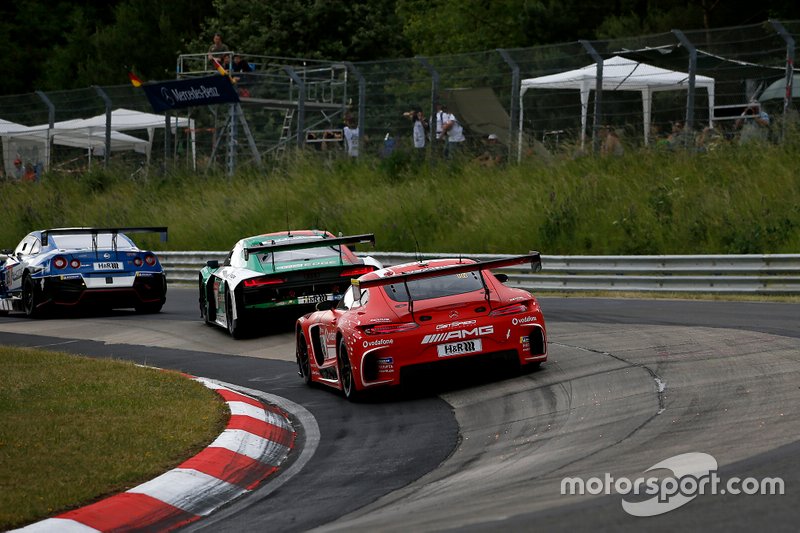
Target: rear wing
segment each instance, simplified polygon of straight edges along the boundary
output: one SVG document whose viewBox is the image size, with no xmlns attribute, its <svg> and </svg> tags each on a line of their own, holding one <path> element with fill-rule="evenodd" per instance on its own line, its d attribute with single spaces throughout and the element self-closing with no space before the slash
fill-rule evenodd
<svg viewBox="0 0 800 533">
<path fill-rule="evenodd" d="M 415 280 L 436 277 L 459 274 L 481 270 L 487 270 L 530 263 L 532 271 L 537 272 L 541 271 L 541 257 L 539 252 L 532 251 L 529 254 L 500 259 L 471 263 L 467 263 L 430 268 L 413 272 L 360 281 L 356 279 L 352 279 L 352 284 L 356 287 L 363 289 L 393 284 L 404 283 Z"/>
<path fill-rule="evenodd" d="M 168 227 L 125 227 L 103 228 L 89 228 L 62 228 L 45 230 L 41 232 L 41 242 L 43 246 L 48 245 L 49 236 L 54 235 L 92 235 L 94 247 L 96 248 L 96 238 L 98 234 L 103 234 L 108 233 L 112 235 L 113 242 L 116 243 L 116 236 L 120 233 L 160 233 L 162 243 L 167 241 Z"/>
<path fill-rule="evenodd" d="M 249 254 L 253 253 L 264 252 L 286 251 L 351 244 L 370 243 L 374 246 L 375 242 L 374 234 L 371 233 L 333 238 L 327 238 L 305 239 L 274 241 L 270 244 L 248 247 L 244 249 L 244 256 L 245 260 L 249 259 Z"/>
</svg>

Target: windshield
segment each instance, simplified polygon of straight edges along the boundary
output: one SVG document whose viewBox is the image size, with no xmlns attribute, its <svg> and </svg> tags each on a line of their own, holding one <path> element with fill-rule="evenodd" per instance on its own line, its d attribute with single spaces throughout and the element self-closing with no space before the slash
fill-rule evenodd
<svg viewBox="0 0 800 533">
<path fill-rule="evenodd" d="M 414 301 L 450 296 L 474 291 L 484 288 L 478 271 L 458 274 L 408 281 L 408 293 L 406 289 L 406 284 L 401 283 L 384 286 L 384 290 L 391 300 L 399 302 L 409 302 L 409 293 Z"/>
<path fill-rule="evenodd" d="M 56 248 L 61 249 L 92 249 L 92 235 L 86 234 L 63 234 L 61 235 L 49 235 Z M 124 234 L 118 234 L 116 240 L 117 249 L 122 250 L 129 250 L 137 248 Z M 102 233 L 97 235 L 97 248 L 112 248 L 112 234 L 108 233 Z"/>
</svg>

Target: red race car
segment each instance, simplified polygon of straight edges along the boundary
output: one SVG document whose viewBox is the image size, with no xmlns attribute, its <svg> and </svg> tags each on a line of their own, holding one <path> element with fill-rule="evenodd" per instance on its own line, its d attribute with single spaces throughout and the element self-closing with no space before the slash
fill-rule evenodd
<svg viewBox="0 0 800 533">
<path fill-rule="evenodd" d="M 492 269 L 530 263 L 534 271 L 541 270 L 541 259 L 538 251 L 526 255 L 480 262 L 458 258 L 430 260 L 393 266 L 365 274 L 354 280 L 340 301 L 318 303 L 317 310 L 298 319 L 296 327 L 296 354 L 300 375 L 306 383 L 317 382 L 341 390 L 348 399 L 353 399 L 368 389 L 399 385 L 405 369 L 464 357 L 495 356 L 516 358 L 521 365 L 538 365 L 547 360 L 547 339 L 544 319 L 536 298 L 525 290 L 504 286 L 508 275 L 491 273 Z"/>
</svg>

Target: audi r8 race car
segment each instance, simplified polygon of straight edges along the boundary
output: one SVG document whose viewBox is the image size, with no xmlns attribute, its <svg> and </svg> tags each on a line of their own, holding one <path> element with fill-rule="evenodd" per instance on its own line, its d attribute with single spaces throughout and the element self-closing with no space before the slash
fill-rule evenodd
<svg viewBox="0 0 800 533">
<path fill-rule="evenodd" d="M 366 234 L 338 237 L 326 231 L 314 230 L 295 230 L 259 235 L 242 239 L 235 244 L 222 266 L 216 261 L 209 261 L 199 274 L 199 302 L 201 315 L 206 323 L 222 326 L 235 338 L 242 335 L 257 313 L 296 308 L 298 316 L 319 302 L 339 300 L 350 285 L 351 278 L 357 277 L 381 267 L 380 263 L 369 257 L 361 260 L 346 246 L 361 243 L 375 243 L 374 234 Z"/>
<path fill-rule="evenodd" d="M 154 253 L 138 248 L 124 232 L 158 232 L 166 241 L 167 227 L 59 228 L 30 232 L 13 251 L 4 250 L 0 257 L 0 313 L 6 314 L 10 311 L 21 311 L 33 318 L 52 308 L 71 308 L 81 304 L 103 308 L 135 308 L 138 312 L 153 313 L 159 312 L 164 304 L 167 287 L 164 271 Z"/>
<path fill-rule="evenodd" d="M 451 258 L 409 263 L 378 270 L 355 279 L 338 304 L 319 304 L 316 311 L 303 316 L 296 322 L 296 355 L 300 375 L 307 384 L 317 382 L 341 390 L 349 400 L 369 389 L 399 385 L 406 370 L 424 370 L 427 366 L 458 358 L 485 357 L 511 358 L 521 365 L 539 365 L 547 359 L 547 334 L 543 316 L 536 298 L 525 290 L 504 286 L 508 275 L 491 273 L 490 269 L 529 263 L 536 272 L 542 268 L 538 251 L 526 255 L 480 262 Z"/>
</svg>

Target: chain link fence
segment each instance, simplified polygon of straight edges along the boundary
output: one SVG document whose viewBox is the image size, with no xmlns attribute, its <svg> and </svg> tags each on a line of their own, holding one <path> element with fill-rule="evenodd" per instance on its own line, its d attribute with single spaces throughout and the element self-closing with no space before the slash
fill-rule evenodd
<svg viewBox="0 0 800 533">
<path fill-rule="evenodd" d="M 66 121 L 102 115 L 119 108 L 148 113 L 151 107 L 141 89 L 126 85 L 0 97 L 0 134 L 3 140 L 3 169 L 8 177 L 19 178 L 43 171 L 42 160 L 58 170 L 82 172 L 93 164 L 120 163 L 132 176 L 145 175 L 153 169 L 186 168 L 202 171 L 271 168 L 298 150 L 324 158 L 347 158 L 343 127 L 348 120 L 359 132 L 359 157 L 392 158 L 416 157 L 441 158 L 445 141 L 436 138 L 436 111 L 441 103 L 462 123 L 466 139 L 460 154 L 487 163 L 559 157 L 601 151 L 609 134 L 619 138 L 619 153 L 646 145 L 655 148 L 705 150 L 717 143 L 745 141 L 752 114 L 767 113 L 770 124 L 757 134 L 764 141 L 781 142 L 794 113 L 793 94 L 798 92 L 793 83 L 794 42 L 800 32 L 800 21 L 768 21 L 755 25 L 708 30 L 680 31 L 604 41 L 582 41 L 548 46 L 357 63 L 316 61 L 242 54 L 252 72 L 233 72 L 241 104 L 197 107 L 173 113 L 191 120 L 190 126 L 156 127 L 125 133 L 147 142 L 145 146 L 125 138 L 113 145 L 102 130 L 85 131 L 85 142 L 73 139 L 72 146 L 60 143 L 58 133 Z M 184 54 L 177 59 L 176 78 L 215 74 L 216 70 L 206 54 Z M 421 109 L 428 122 L 425 150 L 415 151 L 412 142 L 412 123 L 406 111 Z M 20 128 L 39 126 L 36 141 L 19 134 Z"/>
</svg>

